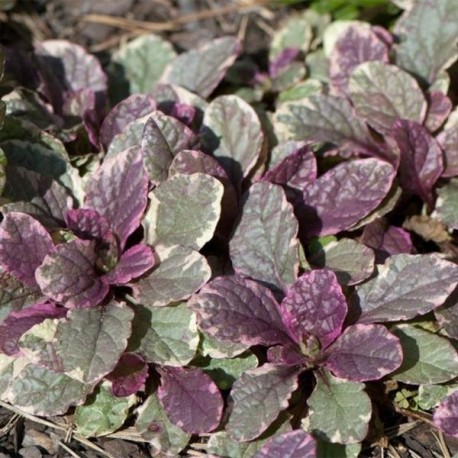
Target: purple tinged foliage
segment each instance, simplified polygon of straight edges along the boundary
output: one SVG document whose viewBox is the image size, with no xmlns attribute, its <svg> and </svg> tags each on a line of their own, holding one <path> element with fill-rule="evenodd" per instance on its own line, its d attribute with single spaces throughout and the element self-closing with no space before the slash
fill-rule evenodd
<svg viewBox="0 0 458 458">
<path fill-rule="evenodd" d="M 263 366 L 247 371 L 234 383 L 231 393 L 231 397 L 233 401 L 233 407 L 226 429 L 230 436 L 238 442 L 246 442 L 256 438 L 265 431 L 278 416 L 280 412 L 288 406 L 288 401 L 292 394 L 298 387 L 298 378 L 299 372 L 297 368 L 281 366 L 277 367 L 271 364 L 264 364 Z"/>
<path fill-rule="evenodd" d="M 390 164 L 374 158 L 344 162 L 338 165 L 317 179 L 312 185 L 303 190 L 303 194 L 305 206 L 300 209 L 300 221 L 303 225 L 302 233 L 305 237 L 331 235 L 349 228 L 378 207 L 390 190 L 395 175 L 395 171 Z"/>
<path fill-rule="evenodd" d="M 137 278 L 155 266 L 156 261 L 155 260 L 154 251 L 149 246 L 141 244 L 137 244 L 125 251 L 121 256 L 115 267 L 108 273 L 101 278 L 102 282 L 109 284 L 125 284 L 135 278 Z"/>
<path fill-rule="evenodd" d="M 458 110 L 455 109 L 450 116 L 441 133 L 436 137 L 444 153 L 444 168 L 443 177 L 449 177 L 458 176 Z"/>
<path fill-rule="evenodd" d="M 400 152 L 400 158 L 399 175 L 402 187 L 406 190 L 421 197 L 431 207 L 433 207 L 433 188 L 436 182 L 443 172 L 443 164 L 442 151 L 438 143 L 423 126 L 413 121 L 403 120 L 397 120 L 393 126 L 393 135 Z"/>
<path fill-rule="evenodd" d="M 22 281 L 28 286 L 33 287 L 37 285 L 35 278 L 35 272 L 45 258 L 47 254 L 53 250 L 54 246 L 51 237 L 43 226 L 36 220 L 30 216 L 23 213 L 11 212 L 6 215 L 0 227 L 0 264 L 9 272 Z"/>
<path fill-rule="evenodd" d="M 0 326 L 0 350 L 5 354 L 10 356 L 19 355 L 21 352 L 18 346 L 18 341 L 22 335 L 35 325 L 40 323 L 46 319 L 51 318 L 60 318 L 65 317 L 67 310 L 63 308 L 59 308 L 55 305 L 51 303 L 38 303 L 19 311 L 10 313 L 8 317 L 4 320 Z"/>
<path fill-rule="evenodd" d="M 447 435 L 454 437 L 458 437 L 458 391 L 456 391 L 450 395 L 443 400 L 434 413 L 433 420 L 436 426 Z"/>
<path fill-rule="evenodd" d="M 302 430 L 297 430 L 278 435 L 272 438 L 267 442 L 263 446 L 256 454 L 253 458 L 315 458 L 317 455 L 317 444 L 312 435 Z"/>
<path fill-rule="evenodd" d="M 199 325 L 204 332 L 222 341 L 241 342 L 251 345 L 261 344 L 266 345 L 271 345 L 279 343 L 286 343 L 290 341 L 280 313 L 279 306 L 272 293 L 268 288 L 251 280 L 236 275 L 216 278 L 205 285 L 200 292 L 192 297 L 188 304 L 197 314 Z"/>
<path fill-rule="evenodd" d="M 143 387 L 148 376 L 148 365 L 144 359 L 139 355 L 132 353 L 124 353 L 120 358 L 115 368 L 106 378 L 113 383 L 111 390 L 114 396 L 119 397 L 126 397 L 136 393 Z"/>
<path fill-rule="evenodd" d="M 112 109 L 105 118 L 101 126 L 99 136 L 101 142 L 105 149 L 107 149 L 112 140 L 117 134 L 121 133 L 126 126 L 137 119 L 150 113 L 156 109 L 156 103 L 153 97 L 148 94 L 134 94 L 120 102 L 114 107 Z"/>
<path fill-rule="evenodd" d="M 425 121 L 425 127 L 431 132 L 433 132 L 440 128 L 446 120 L 450 114 L 453 107 L 453 104 L 449 97 L 448 97 L 442 92 L 438 91 L 434 91 L 426 95 L 429 103 L 428 109 Z"/>
<path fill-rule="evenodd" d="M 167 367 L 163 366 L 157 369 L 161 376 L 161 384 L 157 392 L 158 397 L 171 421 L 185 432 L 192 434 L 198 434 L 207 433 L 215 429 L 220 423 L 224 404 L 222 396 L 215 383 L 200 368 L 192 367 L 188 368 L 182 367 Z"/>
<path fill-rule="evenodd" d="M 443 304 L 458 284 L 458 266 L 452 262 L 444 260 L 432 254 L 419 255 L 399 254 L 388 258 L 384 266 L 380 267 L 377 276 L 364 284 L 357 287 L 352 303 L 352 311 L 357 311 L 359 315 L 358 322 L 367 323 L 406 320 L 425 314 Z"/>
<path fill-rule="evenodd" d="M 384 218 L 380 218 L 366 225 L 364 228 L 361 240 L 364 244 L 374 249 L 382 252 L 386 255 L 393 255 L 403 253 L 412 253 L 413 244 L 409 232 L 399 227 L 389 225 L 388 221 Z"/>
<path fill-rule="evenodd" d="M 326 351 L 330 355 L 326 358 L 325 366 L 337 376 L 354 381 L 362 381 L 377 380 L 397 369 L 402 364 L 403 354 L 399 339 L 388 331 L 383 325 L 368 325 L 359 324 L 348 327 Z"/>
<path fill-rule="evenodd" d="M 113 232 L 118 236 L 121 249 L 123 249 L 128 236 L 139 227 L 141 219 L 147 204 L 148 180 L 140 149 L 136 147 L 132 147 L 124 152 L 106 160 L 102 165 L 91 177 L 87 184 L 85 205 L 95 210 L 102 216 L 107 219 Z"/>
<path fill-rule="evenodd" d="M 36 280 L 44 294 L 56 301 L 62 303 L 69 308 L 91 307 L 100 303 L 108 294 L 109 286 L 101 280 L 96 269 L 97 255 L 95 241 L 76 240 L 63 244 L 59 244 L 52 253 L 46 256 L 42 264 L 36 271 Z"/>
<path fill-rule="evenodd" d="M 84 240 L 103 240 L 109 237 L 111 232 L 109 223 L 106 218 L 100 215 L 96 210 L 85 208 L 71 209 L 66 213 L 65 218 L 68 228 L 78 237 Z"/>
<path fill-rule="evenodd" d="M 277 76 L 297 58 L 300 52 L 299 48 L 290 47 L 282 50 L 273 60 L 269 62 L 269 76 L 274 79 Z"/>
<path fill-rule="evenodd" d="M 320 341 L 322 349 L 329 346 L 341 332 L 342 327 L 347 311 L 347 306 L 345 297 L 335 275 L 332 271 L 324 269 L 305 273 L 289 288 L 286 295 L 281 304 L 282 317 L 290 334 L 298 344 L 305 342 L 310 335 L 315 336 Z"/>
<path fill-rule="evenodd" d="M 285 157 L 282 161 L 263 175 L 262 180 L 288 187 L 300 190 L 307 189 L 316 180 L 317 172 L 317 166 L 316 159 L 310 144 L 306 144 Z"/>
<path fill-rule="evenodd" d="M 376 32 L 373 28 L 363 27 L 358 24 L 348 26 L 344 33 L 340 35 L 333 49 L 330 60 L 329 72 L 333 88 L 338 95 L 347 95 L 348 84 L 349 78 L 352 72 L 359 64 L 369 61 L 378 61 L 388 63 L 389 59 L 388 53 L 389 49 L 386 43 Z"/>
<path fill-rule="evenodd" d="M 183 53 L 170 62 L 166 68 L 161 80 L 162 83 L 168 83 L 183 87 L 203 97 L 208 97 L 217 86 L 226 73 L 229 67 L 233 64 L 241 50 L 240 42 L 234 37 L 227 36 L 216 39 L 205 45 L 197 49 Z"/>
</svg>

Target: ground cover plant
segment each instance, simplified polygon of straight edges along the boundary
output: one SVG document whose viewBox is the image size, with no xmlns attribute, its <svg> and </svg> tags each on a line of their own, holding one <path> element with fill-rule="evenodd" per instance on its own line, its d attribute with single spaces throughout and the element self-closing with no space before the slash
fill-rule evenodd
<svg viewBox="0 0 458 458">
<path fill-rule="evenodd" d="M 157 35 L 140 36 L 118 48 L 105 68 L 82 47 L 62 39 L 39 42 L 31 55 L 2 49 L 0 160 L 1 213 L 0 242 L 0 401 L 22 412 L 43 417 L 65 416 L 80 437 L 92 439 L 121 431 L 125 438 L 146 443 L 152 456 L 176 456 L 198 450 L 219 457 L 297 457 L 358 456 L 363 448 L 383 444 L 385 423 L 391 412 L 424 419 L 448 437 L 458 437 L 458 270 L 454 229 L 458 229 L 458 118 L 454 66 L 457 59 L 458 11 L 454 0 L 395 1 L 403 11 L 391 30 L 360 21 L 331 21 L 330 16 L 308 9 L 287 19 L 273 37 L 266 63 L 247 55 L 237 37 L 224 36 L 182 54 Z"/>
</svg>

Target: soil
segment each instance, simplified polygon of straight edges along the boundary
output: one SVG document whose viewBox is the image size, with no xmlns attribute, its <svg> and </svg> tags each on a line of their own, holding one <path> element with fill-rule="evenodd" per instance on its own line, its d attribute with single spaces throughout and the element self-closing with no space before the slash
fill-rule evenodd
<svg viewBox="0 0 458 458">
<path fill-rule="evenodd" d="M 195 47 L 213 38 L 224 35 L 236 35 L 243 41 L 245 52 L 255 56 L 265 56 L 273 31 L 281 20 L 291 13 L 291 7 L 268 8 L 266 0 L 115 0 L 16 0 L 15 5 L 11 10 L 0 12 L 0 44 L 21 49 L 30 49 L 34 43 L 46 39 L 67 39 L 82 45 L 98 56 L 103 63 L 107 62 L 111 51 L 124 41 L 147 31 L 162 34 L 180 50 L 184 50 Z M 53 418 L 27 418 L 0 406 L 0 457 L 49 458 L 77 456 L 88 458 L 110 457 L 121 458 L 135 458 L 151 456 L 148 444 L 136 442 L 117 435 L 86 441 L 73 435 L 71 430 L 72 416 Z M 371 440 L 360 456 L 365 457 L 413 457 L 430 458 L 447 456 L 445 444 L 452 455 L 458 451 L 458 440 L 446 439 L 430 426 L 431 418 L 420 418 L 413 412 L 379 412 L 385 423 L 385 430 Z M 200 449 L 190 449 L 181 456 L 206 456 Z M 103 23 L 107 15 L 119 18 L 116 26 Z"/>
</svg>

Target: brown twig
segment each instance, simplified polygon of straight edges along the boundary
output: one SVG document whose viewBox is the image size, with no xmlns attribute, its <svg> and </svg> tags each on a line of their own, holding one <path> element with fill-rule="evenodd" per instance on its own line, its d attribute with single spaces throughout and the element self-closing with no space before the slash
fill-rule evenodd
<svg viewBox="0 0 458 458">
<path fill-rule="evenodd" d="M 166 22 L 150 22 L 100 14 L 88 14 L 81 19 L 86 22 L 93 22 L 119 28 L 133 32 L 163 32 L 176 30 L 181 25 L 198 20 L 211 18 L 234 13 L 242 13 L 254 8 L 268 4 L 272 0 L 252 0 L 249 4 L 245 5 L 236 4 L 214 9 L 206 10 L 182 16 Z"/>
</svg>

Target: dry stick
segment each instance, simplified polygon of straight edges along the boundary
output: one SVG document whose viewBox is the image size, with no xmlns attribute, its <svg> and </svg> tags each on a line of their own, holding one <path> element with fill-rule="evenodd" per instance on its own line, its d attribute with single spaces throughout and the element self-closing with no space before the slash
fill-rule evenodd
<svg viewBox="0 0 458 458">
<path fill-rule="evenodd" d="M 71 448 L 66 445 L 61 441 L 57 441 L 58 445 L 68 452 L 70 455 L 76 458 L 82 458 L 81 456 L 74 452 Z"/>
<path fill-rule="evenodd" d="M 438 443 L 444 458 L 451 458 L 451 456 L 448 448 L 443 434 L 441 431 L 437 434 L 433 431 L 431 431 L 432 435 L 434 436 Z"/>
<path fill-rule="evenodd" d="M 98 14 L 91 14 L 85 15 L 82 19 L 87 22 L 94 22 L 119 28 L 131 31 L 153 32 L 170 31 L 175 30 L 179 25 L 198 20 L 203 19 L 211 18 L 235 12 L 240 12 L 248 10 L 258 6 L 264 5 L 272 0 L 253 0 L 251 4 L 247 5 L 230 5 L 216 9 L 202 11 L 187 15 L 182 16 L 170 21 L 161 23 L 142 21 L 131 19 L 113 16 Z"/>
<path fill-rule="evenodd" d="M 45 420 L 39 417 L 37 417 L 22 410 L 0 400 L 0 406 L 34 422 L 44 425 L 53 429 L 59 430 L 67 433 L 69 428 L 65 426 Z M 104 450 L 83 437 L 77 434 L 73 434 L 73 439 L 107 457 L 108 458 L 114 458 L 114 456 Z"/>
</svg>

